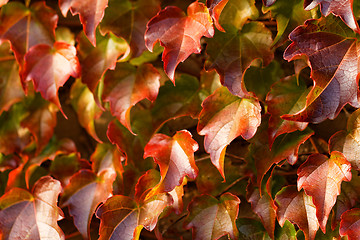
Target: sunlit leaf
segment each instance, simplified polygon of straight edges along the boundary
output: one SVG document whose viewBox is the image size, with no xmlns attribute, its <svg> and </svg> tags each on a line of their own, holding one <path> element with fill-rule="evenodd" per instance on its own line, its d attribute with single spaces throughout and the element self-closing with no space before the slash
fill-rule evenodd
<svg viewBox="0 0 360 240">
<path fill-rule="evenodd" d="M 132 56 L 138 57 L 146 48 L 144 37 L 147 22 L 160 11 L 160 0 L 144 0 L 134 1 L 124 0 L 120 1 L 114 0 L 109 0 L 109 7 L 105 11 L 105 15 L 103 19 L 100 24 L 100 30 L 103 34 L 111 32 L 117 36 L 122 37 L 128 41 L 130 45 L 132 52 Z"/>
<path fill-rule="evenodd" d="M 343 180 L 347 181 L 351 181 L 351 166 L 344 156 L 344 155 L 339 152 L 332 152 L 330 158 L 321 154 L 312 154 L 298 169 L 298 178 L 297 185 L 299 190 L 303 188 L 307 195 L 311 196 L 316 207 L 316 215 L 319 221 L 320 227 L 325 234 L 327 220 L 329 216 L 330 212 L 336 201 L 337 196 L 341 193 L 341 183 Z"/>
<path fill-rule="evenodd" d="M 307 20 L 305 24 L 298 27 L 290 34 L 289 38 L 293 41 L 284 53 L 284 58 L 289 61 L 305 55 L 308 59 L 311 69 L 311 76 L 314 82 L 314 86 L 307 97 L 306 106 L 297 113 L 289 115 L 284 115 L 283 118 L 289 120 L 318 123 L 328 118 L 333 119 L 337 116 L 344 105 L 348 103 L 355 107 L 360 107 L 359 102 L 359 95 L 357 76 L 360 72 L 358 42 L 355 38 L 354 32 L 347 28 L 341 21 L 331 16 L 317 20 Z"/>
<path fill-rule="evenodd" d="M 229 193 L 224 193 L 226 194 L 221 195 L 219 200 L 209 195 L 202 195 L 194 198 L 191 202 L 188 207 L 189 214 L 185 220 L 184 225 L 186 229 L 193 228 L 193 239 L 209 240 L 216 239 L 220 238 L 221 236 L 228 235 L 232 239 L 237 239 L 238 233 L 235 222 L 238 212 L 238 205 L 240 204 L 240 200 L 236 196 Z M 205 218 L 207 220 L 204 222 Z"/>
<path fill-rule="evenodd" d="M 180 8 L 172 6 L 167 7 L 150 20 L 147 25 L 147 29 L 145 33 L 145 43 L 147 48 L 151 51 L 157 41 L 160 41 L 161 45 L 165 47 L 162 57 L 165 71 L 169 78 L 175 83 L 175 70 L 178 64 L 186 59 L 193 53 L 200 53 L 201 50 L 200 39 L 203 36 L 211 38 L 214 34 L 213 24 L 208 10 L 205 5 L 196 1 L 188 6 L 187 17 Z"/>
<path fill-rule="evenodd" d="M 160 85 L 159 78 L 160 80 L 160 75 L 156 69 L 150 64 L 146 64 L 142 65 L 137 68 L 127 63 L 118 63 L 114 71 L 108 71 L 104 80 L 104 91 L 102 97 L 104 101 L 108 101 L 110 104 L 110 109 L 113 115 L 126 127 L 131 131 L 130 120 L 130 113 L 131 107 L 141 100 L 146 98 L 153 102 L 157 97 Z"/>
<path fill-rule="evenodd" d="M 275 200 L 277 207 L 277 219 L 282 227 L 287 219 L 292 223 L 297 225 L 305 234 L 305 239 L 309 240 L 313 240 L 319 227 L 319 224 L 316 215 L 316 208 L 312 201 L 312 199 L 310 196 L 306 195 L 304 191 L 298 192 L 295 186 L 289 186 L 284 188 L 276 194 Z"/>
<path fill-rule="evenodd" d="M 170 192 L 177 186 L 181 185 L 186 175 L 193 179 L 197 178 L 198 170 L 194 160 L 194 152 L 198 150 L 198 145 L 196 141 L 192 139 L 191 135 L 188 131 L 184 130 L 183 131 L 179 131 L 172 137 L 162 134 L 157 134 L 153 136 L 145 147 L 144 152 L 144 158 L 152 156 L 155 162 L 159 165 L 161 176 L 161 181 L 157 186 L 153 188 L 152 192 Z"/>
<path fill-rule="evenodd" d="M 57 201 L 61 188 L 60 182 L 48 176 L 40 179 L 35 185 L 32 194 L 26 190 L 15 188 L 8 192 L 0 198 L 0 230 L 4 239 L 38 239 L 42 240 L 49 239 L 60 240 L 65 240 L 65 235 L 57 224 L 57 222 L 62 213 L 60 209 L 57 206 Z"/>
<path fill-rule="evenodd" d="M 36 91 L 40 92 L 44 99 L 51 101 L 61 109 L 60 102 L 58 98 L 58 89 L 64 85 L 70 76 L 75 77 L 79 77 L 81 72 L 78 58 L 76 56 L 76 48 L 64 42 L 55 42 L 53 47 L 43 44 L 39 44 L 31 48 L 26 54 L 24 58 L 25 62 L 22 72 L 22 81 L 26 82 L 32 80 Z"/>
<path fill-rule="evenodd" d="M 261 23 L 257 22 L 252 22 L 247 24 L 240 30 L 230 26 L 225 28 L 226 32 L 216 32 L 215 36 L 211 39 L 207 39 L 208 46 L 207 44 L 206 53 L 210 56 L 207 64 L 209 70 L 214 69 L 218 72 L 221 77 L 222 84 L 228 88 L 232 94 L 242 97 L 249 95 L 245 87 L 243 80 L 243 75 L 245 71 L 255 59 L 262 59 L 264 67 L 271 62 L 273 58 L 273 51 L 270 49 L 272 42 L 271 32 Z"/>
<path fill-rule="evenodd" d="M 110 239 L 114 238 L 127 240 L 138 239 L 142 227 L 146 228 L 148 231 L 152 231 L 155 227 L 157 223 L 159 215 L 161 214 L 165 207 L 172 204 L 172 199 L 170 195 L 166 194 L 161 194 L 151 198 L 140 204 L 137 203 L 127 196 L 117 195 L 112 197 L 99 207 L 96 213 L 96 216 L 101 219 L 100 230 L 99 228 L 100 236 L 100 240 Z"/>
<path fill-rule="evenodd" d="M 200 114 L 197 129 L 200 135 L 205 135 L 204 145 L 206 150 L 210 155 L 212 163 L 217 167 L 223 178 L 225 178 L 223 168 L 225 151 L 228 144 L 237 137 L 241 136 L 245 139 L 251 139 L 255 134 L 258 126 L 260 125 L 261 117 L 260 113 L 261 109 L 259 102 L 257 100 L 250 98 L 240 98 L 231 94 L 225 87 L 219 88 L 202 103 L 203 109 Z"/>
<path fill-rule="evenodd" d="M 115 178 L 114 172 L 107 170 L 101 172 L 98 176 L 89 170 L 81 170 L 70 179 L 70 183 L 64 189 L 61 199 L 61 206 L 68 206 L 70 214 L 74 217 L 74 221 L 75 225 L 81 234 L 85 239 L 89 239 L 90 229 L 90 224 L 91 220 L 96 208 L 100 203 L 105 201 L 110 195 L 112 191 L 112 184 Z"/>
<path fill-rule="evenodd" d="M 60 8 L 63 15 L 66 16 L 69 9 L 73 15 L 79 14 L 81 23 L 83 24 L 83 28 L 86 35 L 90 41 L 94 46 L 97 44 L 96 33 L 96 28 L 104 16 L 104 11 L 108 4 L 108 0 L 60 0 L 59 3 Z"/>
<path fill-rule="evenodd" d="M 360 110 L 357 110 L 351 114 L 351 115 L 348 119 L 347 125 L 347 129 L 336 133 L 330 138 L 329 143 L 329 151 L 337 151 L 341 152 L 345 155 L 347 160 L 351 163 L 352 167 L 360 171 L 360 161 L 359 163 L 360 155 L 360 120 L 359 118 Z"/>
</svg>

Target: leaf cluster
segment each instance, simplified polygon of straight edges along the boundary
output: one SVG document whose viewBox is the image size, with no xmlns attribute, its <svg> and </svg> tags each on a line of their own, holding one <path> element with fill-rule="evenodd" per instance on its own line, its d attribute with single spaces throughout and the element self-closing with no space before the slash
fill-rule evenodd
<svg viewBox="0 0 360 240">
<path fill-rule="evenodd" d="M 0 239 L 209 239 L 358 239 L 360 216 L 359 172 L 360 168 L 360 95 L 358 83 L 360 74 L 360 3 L 350 0 L 185 0 L 177 1 L 155 0 L 80 0 L 16 1 L 0 0 Z"/>
</svg>

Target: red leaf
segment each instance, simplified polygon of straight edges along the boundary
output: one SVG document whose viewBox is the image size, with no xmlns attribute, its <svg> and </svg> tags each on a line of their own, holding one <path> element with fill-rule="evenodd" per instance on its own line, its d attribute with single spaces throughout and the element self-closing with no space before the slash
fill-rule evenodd
<svg viewBox="0 0 360 240">
<path fill-rule="evenodd" d="M 160 183 L 152 189 L 152 194 L 160 192 L 170 192 L 177 186 L 181 185 L 186 174 L 188 176 L 192 179 L 196 179 L 199 170 L 195 164 L 194 153 L 198 149 L 198 145 L 196 141 L 192 139 L 191 134 L 185 130 L 182 131 L 178 131 L 172 138 L 162 134 L 158 134 L 154 135 L 145 147 L 144 152 L 144 158 L 153 157 L 155 161 L 160 167 L 161 179 Z"/>
<path fill-rule="evenodd" d="M 96 47 L 92 46 L 83 34 L 80 34 L 77 39 L 78 45 L 77 49 L 79 54 L 79 60 L 81 65 L 82 71 L 82 82 L 86 84 L 92 93 L 94 93 L 98 83 L 104 74 L 108 69 L 114 69 L 119 58 L 124 59 L 129 55 L 130 50 L 128 45 L 126 41 L 122 38 L 117 38 L 114 34 L 110 33 L 104 36 L 97 34 L 97 43 Z"/>
<path fill-rule="evenodd" d="M 278 206 L 277 211 L 277 216 L 280 226 L 284 225 L 286 220 L 288 220 L 292 223 L 295 223 L 304 233 L 306 240 L 313 240 L 319 227 L 318 221 L 316 217 L 316 209 L 314 205 L 310 196 L 306 195 L 303 191 L 299 192 L 297 191 L 295 186 L 289 186 L 284 188 L 276 194 L 275 199 L 276 205 Z"/>
<path fill-rule="evenodd" d="M 360 234 L 360 209 L 358 208 L 354 208 L 350 210 L 345 212 L 341 217 L 340 230 L 340 235 L 343 236 L 348 236 L 348 240 L 355 240 L 359 238 Z"/>
<path fill-rule="evenodd" d="M 96 28 L 100 22 L 103 18 L 105 9 L 108 5 L 108 0 L 59 0 L 59 5 L 62 13 L 65 18 L 69 9 L 73 15 L 79 14 L 81 23 L 82 23 L 85 34 L 93 45 L 96 46 Z"/>
<path fill-rule="evenodd" d="M 305 10 L 310 10 L 314 8 L 318 5 L 320 4 L 321 13 L 327 16 L 331 13 L 330 12 L 337 16 L 340 16 L 343 21 L 352 29 L 357 32 L 360 32 L 359 27 L 353 13 L 353 7 L 352 9 L 353 1 L 354 0 L 305 0 L 304 2 L 304 6 Z"/>
<path fill-rule="evenodd" d="M 136 68 L 129 64 L 125 63 L 118 63 L 114 71 L 109 71 L 106 75 L 104 81 L 104 91 L 102 97 L 104 101 L 108 101 L 110 104 L 110 108 L 112 115 L 116 117 L 121 123 L 131 131 L 130 118 L 130 110 L 136 103 L 146 98 L 153 102 L 157 97 L 160 85 L 160 73 L 150 64 L 144 64 L 137 68 Z"/>
<path fill-rule="evenodd" d="M 327 118 L 334 119 L 338 114 L 345 104 L 349 103 L 355 107 L 360 107 L 359 100 L 358 80 L 357 76 L 360 71 L 359 64 L 359 49 L 358 42 L 354 37 L 354 33 L 340 22 L 330 15 L 329 17 L 318 20 L 307 20 L 304 25 L 298 27 L 290 34 L 289 38 L 293 41 L 284 53 L 284 58 L 289 61 L 297 58 L 303 55 L 307 56 L 311 67 L 311 76 L 314 81 L 314 85 L 307 98 L 306 106 L 300 112 L 290 115 L 288 114 L 283 116 L 284 119 L 296 121 L 319 123 Z M 340 32 L 339 28 L 343 29 Z"/>
<path fill-rule="evenodd" d="M 213 20 L 214 24 L 219 31 L 221 31 L 225 32 L 225 31 L 221 26 L 219 22 L 220 15 L 222 11 L 226 5 L 229 0 L 207 0 L 206 3 L 207 6 L 209 10 L 211 16 Z"/>
<path fill-rule="evenodd" d="M 240 201 L 238 197 L 230 193 L 226 193 L 221 195 L 219 200 L 209 195 L 203 195 L 193 198 L 188 207 L 189 214 L 185 220 L 184 225 L 186 229 L 193 228 L 193 239 L 198 240 L 210 240 L 217 239 L 225 235 L 229 235 L 231 239 L 237 239 L 238 233 L 235 221 L 237 217 Z"/>
<path fill-rule="evenodd" d="M 260 218 L 266 230 L 271 238 L 274 239 L 275 224 L 276 212 L 276 207 L 271 197 L 267 192 L 260 196 L 260 193 L 258 189 L 255 189 L 251 195 L 248 200 L 251 204 L 251 206 L 253 210 Z"/>
<path fill-rule="evenodd" d="M 0 198 L 0 225 L 1 237 L 5 239 L 36 239 L 43 240 L 48 239 L 61 240 L 65 240 L 65 235 L 57 224 L 57 222 L 62 213 L 60 209 L 57 206 L 57 202 L 58 196 L 61 190 L 61 185 L 59 181 L 55 180 L 48 176 L 45 176 L 38 180 L 34 187 L 32 194 L 25 190 L 17 188 L 14 188 Z"/>
<path fill-rule="evenodd" d="M 90 238 L 90 223 L 93 215 L 97 206 L 101 203 L 105 201 L 110 195 L 112 191 L 112 184 L 115 178 L 114 172 L 106 170 L 98 174 L 98 176 L 89 170 L 81 170 L 70 179 L 70 183 L 64 189 L 61 200 L 61 207 L 68 206 L 70 214 L 74 217 L 74 221 L 75 225 L 81 234 L 85 239 Z"/>
<path fill-rule="evenodd" d="M 167 194 L 160 194 L 138 205 L 134 200 L 126 196 L 117 195 L 112 197 L 99 207 L 96 213 L 96 216 L 101 219 L 100 228 L 100 236 L 99 240 L 112 239 L 123 239 L 125 240 L 138 239 L 142 227 L 145 227 L 148 231 L 152 231 L 155 227 L 159 216 L 167 205 L 168 206 L 172 204 L 171 196 Z"/>
<path fill-rule="evenodd" d="M 224 86 L 216 90 L 213 94 L 206 98 L 202 104 L 203 109 L 200 113 L 198 125 L 197 129 L 200 135 L 205 135 L 204 145 L 206 150 L 210 155 L 212 163 L 217 167 L 223 178 L 225 178 L 223 168 L 225 151 L 228 144 L 237 137 L 241 136 L 245 139 L 249 139 L 253 137 L 261 120 L 261 108 L 259 103 L 257 100 L 249 98 L 240 98 L 231 94 Z"/>
<path fill-rule="evenodd" d="M 146 30 L 146 26 L 149 20 L 154 16 L 161 10 L 159 0 L 140 0 L 136 1 L 124 0 L 120 1 L 116 0 L 109 0 L 109 7 L 106 9 L 104 18 L 100 24 L 100 32 L 103 34 L 111 32 L 117 36 L 122 37 L 128 41 L 131 47 L 131 52 L 133 57 L 138 57 L 146 48 L 145 44 L 144 35 Z"/>
<path fill-rule="evenodd" d="M 316 216 L 319 221 L 321 229 L 325 234 L 327 220 L 331 210 L 335 203 L 337 197 L 341 191 L 341 183 L 343 180 L 347 181 L 351 181 L 351 165 L 341 153 L 336 151 L 331 153 L 330 159 L 321 154 L 312 154 L 298 169 L 298 190 L 303 188 L 308 196 L 312 196 L 314 204 L 316 207 Z"/>
<path fill-rule="evenodd" d="M 221 77 L 222 84 L 228 88 L 231 93 L 240 97 L 248 97 L 249 95 L 245 87 L 243 80 L 243 74 L 250 66 L 255 59 L 261 59 L 265 66 L 271 62 L 274 56 L 274 55 L 271 49 L 272 39 L 271 31 L 265 27 L 261 22 L 251 22 L 244 25 L 241 30 L 230 26 L 226 28 L 226 33 L 217 32 L 214 38 L 206 40 L 208 44 L 205 52 L 209 55 L 208 70 L 215 69 Z"/>
<path fill-rule="evenodd" d="M 275 0 L 263 0 L 263 4 L 267 7 L 271 6 L 272 5 L 277 1 Z"/>
<path fill-rule="evenodd" d="M 181 9 L 173 6 L 170 6 L 161 11 L 148 22 L 147 29 L 145 33 L 145 43 L 147 48 L 152 51 L 154 46 L 157 41 L 160 41 L 161 45 L 165 47 L 162 57 L 165 71 L 169 78 L 175 83 L 175 70 L 178 64 L 186 59 L 193 53 L 200 53 L 201 50 L 200 39 L 203 35 L 209 38 L 214 35 L 213 24 L 208 10 L 205 5 L 196 1 L 190 5 L 187 10 L 187 17 Z"/>
<path fill-rule="evenodd" d="M 36 45 L 29 50 L 25 56 L 25 63 L 21 75 L 24 82 L 32 80 L 36 91 L 40 92 L 44 99 L 51 101 L 61 109 L 57 91 L 58 91 L 59 87 L 63 86 L 70 76 L 76 77 L 80 77 L 80 65 L 76 55 L 76 50 L 73 46 L 63 42 L 55 42 L 53 47 L 43 44 Z"/>
<path fill-rule="evenodd" d="M 5 5 L 1 8 L 0 23 L 0 40 L 6 39 L 11 42 L 11 47 L 15 54 L 17 61 L 22 65 L 23 61 L 23 57 L 30 48 L 38 44 L 47 44 L 51 46 L 54 44 L 55 34 L 55 29 L 57 24 L 58 18 L 54 10 L 46 6 L 44 1 L 42 2 L 37 2 L 31 5 L 30 9 L 24 6 L 22 3 L 13 1 Z"/>
</svg>

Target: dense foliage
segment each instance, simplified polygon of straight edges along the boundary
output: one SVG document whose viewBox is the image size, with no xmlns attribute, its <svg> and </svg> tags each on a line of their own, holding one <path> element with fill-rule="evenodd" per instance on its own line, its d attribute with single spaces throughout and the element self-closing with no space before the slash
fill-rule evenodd
<svg viewBox="0 0 360 240">
<path fill-rule="evenodd" d="M 220 239 L 359 239 L 360 233 L 360 109 L 360 95 L 358 84 L 360 69 L 360 31 L 357 21 L 360 17 L 360 0 L 171 0 L 78 0 L 16 1 L 0 0 L 0 239 Z"/>
</svg>

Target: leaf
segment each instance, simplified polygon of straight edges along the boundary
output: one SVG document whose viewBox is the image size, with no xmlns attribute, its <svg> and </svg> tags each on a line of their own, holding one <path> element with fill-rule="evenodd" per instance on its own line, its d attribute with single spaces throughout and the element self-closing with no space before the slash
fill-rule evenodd
<svg viewBox="0 0 360 240">
<path fill-rule="evenodd" d="M 94 99 L 93 95 L 87 87 L 86 85 L 82 84 L 78 78 L 71 88 L 70 95 L 71 103 L 73 107 L 77 114 L 78 119 L 81 126 L 85 128 L 88 133 L 97 141 L 101 143 L 102 142 L 97 135 L 95 127 L 95 119 L 97 119 L 102 115 L 102 111 L 96 103 Z"/>
<path fill-rule="evenodd" d="M 271 89 L 266 98 L 266 102 L 268 105 L 268 111 L 271 115 L 269 122 L 269 142 L 270 148 L 275 139 L 282 134 L 287 133 L 293 132 L 297 130 L 301 131 L 305 129 L 308 124 L 305 122 L 298 122 L 285 120 L 281 118 L 282 115 L 295 113 L 302 109 L 305 104 L 305 98 L 309 91 L 307 89 L 305 83 L 300 77 L 299 81 L 296 76 L 292 75 L 284 78 L 280 81 L 274 84 Z"/>
<path fill-rule="evenodd" d="M 10 46 L 8 42 L 3 42 L 0 46 L 0 115 L 4 111 L 8 111 L 13 104 L 20 101 L 24 98 L 25 94 L 22 88 L 21 81 L 18 73 L 19 69 L 18 65 L 15 61 L 15 57 L 11 53 Z"/>
<path fill-rule="evenodd" d="M 230 0 L 207 0 L 206 3 L 208 9 L 214 23 L 214 24 L 219 31 L 225 31 L 221 26 L 219 22 L 219 20 L 221 13 L 228 2 Z"/>
<path fill-rule="evenodd" d="M 92 168 L 95 173 L 99 174 L 103 171 L 109 171 L 115 173 L 122 173 L 123 171 L 122 163 L 125 159 L 124 155 L 114 146 L 109 144 L 98 144 L 95 150 L 92 155 L 91 154 L 90 160 L 92 163 Z"/>
<path fill-rule="evenodd" d="M 316 215 L 322 230 L 325 234 L 327 220 L 331 210 L 335 203 L 337 197 L 341 191 L 341 183 L 343 180 L 347 181 L 351 181 L 351 166 L 342 153 L 334 151 L 329 158 L 321 154 L 314 154 L 310 155 L 306 162 L 303 163 L 298 169 L 298 178 L 297 185 L 299 190 L 303 188 L 307 195 L 311 196 L 316 207 Z"/>
<path fill-rule="evenodd" d="M 260 124 L 261 118 L 261 108 L 259 103 L 257 100 L 249 98 L 240 98 L 231 94 L 226 88 L 222 87 L 216 90 L 213 94 L 206 98 L 202 104 L 203 109 L 200 114 L 197 130 L 200 135 L 205 135 L 204 144 L 205 149 L 210 155 L 212 163 L 217 167 L 223 178 L 225 178 L 223 169 L 226 146 L 237 137 L 241 136 L 245 139 L 250 139 L 255 135 L 257 128 Z"/>
<path fill-rule="evenodd" d="M 61 199 L 61 207 L 68 206 L 69 208 L 70 215 L 73 216 L 75 225 L 83 237 L 86 239 L 90 239 L 90 222 L 97 206 L 108 198 L 112 192 L 112 184 L 115 178 L 114 172 L 107 170 L 101 172 L 97 175 L 89 170 L 82 170 L 77 173 L 70 179 L 70 183 L 64 189 Z"/>
<path fill-rule="evenodd" d="M 110 104 L 110 108 L 112 115 L 116 117 L 120 122 L 132 132 L 130 122 L 130 110 L 136 103 L 146 98 L 153 102 L 157 97 L 160 85 L 160 73 L 150 64 L 146 64 L 142 65 L 137 68 L 127 63 L 118 63 L 114 71 L 110 71 L 105 75 L 104 84 L 104 91 L 102 97 L 104 102 L 108 101 Z"/>
<path fill-rule="evenodd" d="M 100 22 L 103 18 L 105 9 L 108 5 L 108 0 L 85 0 L 87 1 L 81 0 L 60 0 L 59 5 L 62 13 L 65 18 L 70 8 L 72 15 L 79 14 L 81 23 L 82 23 L 85 34 L 93 45 L 96 46 L 96 28 Z"/>
<path fill-rule="evenodd" d="M 114 0 L 109 0 L 109 7 L 105 11 L 105 15 L 103 19 L 100 24 L 100 32 L 103 34 L 110 32 L 114 34 L 119 37 L 123 37 L 130 44 L 132 55 L 133 57 L 137 57 L 146 49 L 145 44 L 144 36 L 146 29 L 146 25 L 151 18 L 157 14 L 157 12 L 161 10 L 159 0 L 140 0 L 135 2 L 127 0 L 120 1 Z"/>
<path fill-rule="evenodd" d="M 272 4 L 268 7 L 263 7 L 263 12 L 266 13 L 270 11 L 272 17 L 276 19 L 277 27 L 277 34 L 274 40 L 273 45 L 280 45 L 286 41 L 288 36 L 291 31 L 304 22 L 308 19 L 313 18 L 310 11 L 305 11 L 303 7 L 303 0 L 290 1 L 284 0 L 278 0 Z"/>
<path fill-rule="evenodd" d="M 359 234 L 360 234 L 358 224 L 359 226 L 360 214 L 360 209 L 358 208 L 354 208 L 350 210 L 345 212 L 341 217 L 340 230 L 340 235 L 343 236 L 347 236 L 349 240 L 354 240 L 358 238 Z"/>
<path fill-rule="evenodd" d="M 193 228 L 193 239 L 211 240 L 220 238 L 221 236 L 228 235 L 232 239 L 237 239 L 238 233 L 235 222 L 238 214 L 238 207 L 241 201 L 235 196 L 230 193 L 226 193 L 221 195 L 219 200 L 209 195 L 202 195 L 193 198 L 188 207 L 189 213 L 184 222 L 184 227 L 187 229 Z M 205 218 L 206 220 L 204 225 Z"/>
<path fill-rule="evenodd" d="M 161 180 L 158 185 L 154 187 L 151 193 L 171 192 L 176 186 L 180 186 L 183 182 L 186 175 L 192 179 L 196 178 L 198 173 L 198 169 L 195 163 L 194 156 L 194 152 L 198 150 L 198 145 L 196 141 L 192 139 L 190 132 L 184 130 L 182 131 L 178 131 L 172 138 L 163 134 L 157 134 L 152 137 L 144 149 L 144 158 L 153 157 L 155 162 L 159 165 L 161 176 Z"/>
<path fill-rule="evenodd" d="M 1 7 L 6 4 L 7 4 L 8 0 L 0 0 L 0 7 Z"/>
<path fill-rule="evenodd" d="M 249 92 L 253 92 L 260 101 L 265 101 L 266 96 L 270 90 L 273 84 L 278 81 L 282 78 L 284 74 L 281 65 L 278 61 L 274 60 L 265 67 L 259 66 L 250 66 L 246 71 L 243 77 L 244 77 L 243 81 L 244 81 L 246 88 Z"/>
<path fill-rule="evenodd" d="M 45 176 L 38 180 L 34 187 L 32 194 L 25 190 L 17 188 L 14 188 L 0 198 L 0 229 L 2 233 L 2 238 L 7 239 L 55 239 L 65 239 L 65 235 L 57 224 L 57 222 L 62 213 L 60 209 L 57 206 L 57 199 L 61 189 L 60 181 L 55 180 L 48 176 Z"/>
<path fill-rule="evenodd" d="M 69 78 L 71 76 L 75 78 L 80 76 L 80 67 L 78 59 L 76 56 L 76 48 L 69 44 L 64 42 L 55 42 L 53 47 L 43 44 L 39 44 L 31 48 L 24 57 L 25 61 L 24 67 L 21 73 L 22 77 L 22 81 L 26 82 L 32 80 L 36 91 L 40 92 L 44 99 L 51 101 L 61 109 L 61 107 L 57 92 L 60 87 L 64 85 Z"/>
<path fill-rule="evenodd" d="M 77 49 L 82 71 L 82 75 L 81 79 L 83 83 L 87 85 L 91 92 L 94 93 L 97 86 L 100 80 L 108 69 L 114 69 L 116 65 L 117 59 L 125 59 L 129 54 L 130 50 L 128 45 L 124 39 L 116 37 L 114 34 L 110 33 L 102 37 L 98 32 L 97 37 L 97 43 L 96 47 L 90 44 L 90 43 L 84 34 L 80 34 L 77 39 L 78 45 Z"/>
<path fill-rule="evenodd" d="M 263 0 L 263 4 L 267 7 L 268 7 L 275 3 L 277 1 L 275 0 Z"/>
<path fill-rule="evenodd" d="M 271 197 L 268 193 L 264 193 L 263 195 L 260 195 L 260 191 L 257 189 L 255 189 L 250 196 L 248 200 L 251 204 L 253 210 L 260 218 L 263 224 L 263 225 L 271 238 L 274 239 L 275 224 L 276 212 L 276 207 Z"/>
<path fill-rule="evenodd" d="M 23 151 L 32 141 L 31 137 L 31 133 L 25 128 L 21 127 L 20 123 L 26 116 L 26 108 L 21 104 L 19 103 L 12 106 L 8 112 L 5 112 L 0 115 L 0 153 L 7 155 L 14 153 L 18 153 Z"/>
<path fill-rule="evenodd" d="M 307 98 L 306 105 L 302 110 L 297 113 L 284 115 L 283 118 L 288 120 L 297 121 L 319 123 L 327 118 L 334 119 L 338 114 L 345 104 L 349 103 L 355 107 L 360 107 L 358 99 L 359 95 L 357 76 L 360 71 L 358 64 L 359 60 L 358 51 L 358 42 L 354 37 L 354 33 L 344 25 L 341 21 L 337 21 L 334 17 L 330 16 L 319 20 L 307 20 L 304 25 L 298 27 L 290 34 L 289 38 L 293 41 L 289 47 L 284 51 L 284 58 L 289 61 L 297 58 L 303 55 L 307 57 L 311 67 L 311 77 L 314 81 L 314 85 Z"/>
<path fill-rule="evenodd" d="M 210 70 L 215 69 L 221 77 L 222 84 L 228 88 L 231 93 L 240 97 L 244 97 L 249 96 L 243 81 L 243 74 L 255 59 L 262 59 L 264 66 L 268 65 L 273 59 L 273 51 L 270 49 L 272 42 L 271 32 L 260 22 L 251 22 L 243 26 L 243 27 L 240 31 L 232 26 L 225 27 L 226 33 L 216 32 L 214 38 L 207 40 L 208 46 L 207 44 L 206 52 L 209 57 L 207 64 L 207 69 Z"/>
<path fill-rule="evenodd" d="M 37 2 L 31 5 L 30 8 L 25 7 L 22 3 L 13 1 L 1 7 L 0 22 L 0 40 L 9 40 L 13 51 L 19 64 L 22 65 L 24 56 L 30 48 L 38 44 L 46 44 L 53 47 L 55 36 L 55 29 L 57 24 L 58 18 L 54 10 L 46 6 L 44 2 Z"/>
<path fill-rule="evenodd" d="M 213 37 L 214 33 L 213 24 L 208 10 L 205 5 L 196 1 L 189 5 L 186 16 L 180 8 L 172 6 L 167 7 L 160 12 L 148 22 L 145 34 L 145 43 L 147 48 L 152 51 L 154 46 L 157 41 L 165 48 L 162 56 L 165 72 L 175 85 L 175 70 L 178 64 L 184 61 L 193 53 L 200 53 L 201 50 L 200 39 L 203 35 L 208 38 Z"/>
<path fill-rule="evenodd" d="M 242 29 L 243 25 L 245 24 L 247 20 L 255 20 L 259 17 L 259 13 L 256 6 L 255 5 L 255 0 L 228 0 L 228 2 L 221 13 L 220 17 L 219 22 L 222 26 L 231 25 L 235 27 L 237 29 Z M 221 31 L 222 30 L 217 27 L 216 21 L 214 21 L 217 28 L 217 29 Z M 227 33 L 227 29 L 225 29 L 226 31 Z M 221 2 L 220 7 L 222 4 Z"/>
<path fill-rule="evenodd" d="M 34 137 L 37 145 L 37 152 L 39 153 L 48 143 L 54 133 L 54 129 L 57 123 L 57 110 L 55 106 L 48 102 L 43 100 L 38 94 L 30 103 L 30 106 L 26 107 L 29 114 L 21 121 L 21 126 L 28 129 Z"/>
<path fill-rule="evenodd" d="M 295 224 L 304 232 L 306 240 L 313 240 L 319 227 L 318 221 L 316 217 L 316 208 L 312 201 L 312 199 L 310 196 L 306 195 L 304 191 L 298 192 L 295 186 L 287 186 L 277 193 L 275 197 L 275 202 L 278 207 L 277 210 L 277 218 L 280 226 L 284 226 L 286 220 L 288 220 L 292 223 Z"/>
<path fill-rule="evenodd" d="M 247 218 L 245 217 L 243 218 L 238 218 L 236 221 L 237 227 L 239 231 L 239 239 L 260 239 L 269 240 L 271 239 L 264 228 L 261 222 L 251 218 Z"/>
<path fill-rule="evenodd" d="M 269 170 L 273 164 L 277 164 L 286 159 L 292 166 L 297 160 L 298 151 L 300 146 L 309 138 L 315 133 L 311 129 L 307 128 L 303 131 L 296 131 L 291 133 L 283 134 L 276 138 L 270 149 L 267 127 L 266 119 L 263 119 L 263 123 L 258 130 L 257 134 L 250 140 L 249 152 L 247 158 L 249 159 L 249 163 L 253 163 L 255 164 L 257 179 L 257 186 L 260 187 L 264 176 Z"/>
<path fill-rule="evenodd" d="M 352 29 L 357 32 L 359 32 L 360 31 L 352 10 L 353 0 L 333 0 L 329 1 L 321 0 L 305 0 L 304 2 L 304 6 L 305 10 L 310 10 L 314 8 L 318 5 L 320 4 L 321 13 L 327 16 L 331 13 L 330 12 L 337 16 L 340 16 L 343 21 Z"/>
<path fill-rule="evenodd" d="M 347 160 L 351 163 L 352 167 L 360 171 L 360 161 L 359 163 L 360 149 L 359 141 L 360 135 L 360 125 L 359 118 L 360 110 L 356 110 L 356 111 L 352 113 L 348 119 L 347 125 L 347 129 L 338 132 L 333 135 L 329 140 L 329 151 L 337 151 L 341 152 L 345 155 Z"/>
<path fill-rule="evenodd" d="M 148 231 L 152 231 L 155 227 L 159 216 L 167 205 L 168 206 L 172 204 L 171 196 L 167 194 L 160 194 L 140 204 L 137 203 L 127 196 L 117 195 L 110 198 L 102 205 L 97 209 L 96 216 L 101 219 L 100 228 L 100 236 L 99 240 L 110 239 L 122 239 L 127 240 L 138 239 L 142 227 L 145 227 Z"/>
</svg>

